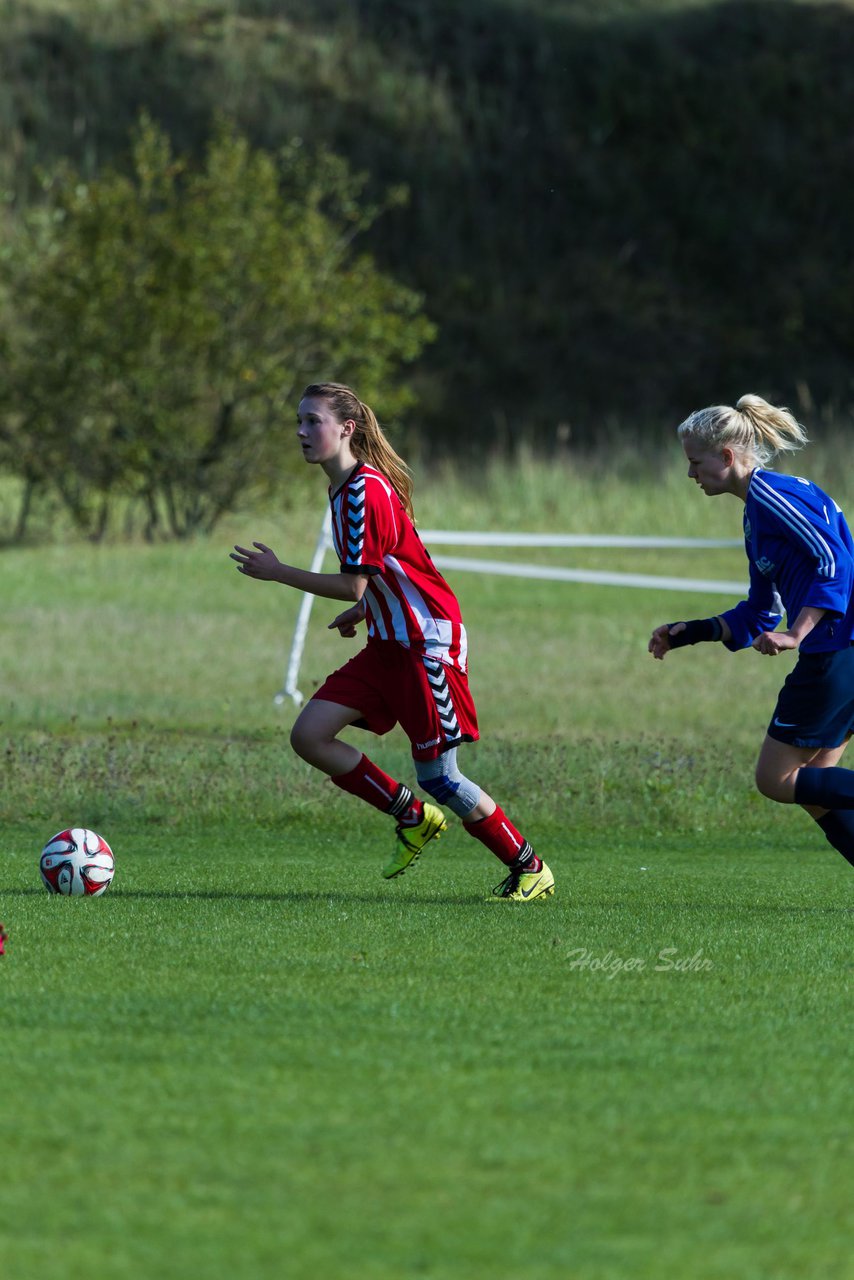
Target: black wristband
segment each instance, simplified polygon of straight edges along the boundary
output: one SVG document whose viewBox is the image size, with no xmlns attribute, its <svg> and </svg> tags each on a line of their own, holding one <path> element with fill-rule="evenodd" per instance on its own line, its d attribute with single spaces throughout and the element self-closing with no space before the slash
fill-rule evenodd
<svg viewBox="0 0 854 1280">
<path fill-rule="evenodd" d="M 723 633 L 722 623 L 717 616 L 702 620 L 693 620 L 682 623 L 684 629 L 674 636 L 671 629 L 679 624 L 674 622 L 668 624 L 669 632 L 668 638 L 670 648 L 673 649 L 702 642 L 720 640 Z"/>
</svg>

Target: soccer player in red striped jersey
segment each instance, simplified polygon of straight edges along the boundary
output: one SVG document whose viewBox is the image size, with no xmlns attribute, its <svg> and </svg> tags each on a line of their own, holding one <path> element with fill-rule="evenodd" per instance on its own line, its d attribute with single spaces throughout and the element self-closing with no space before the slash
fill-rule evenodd
<svg viewBox="0 0 854 1280">
<path fill-rule="evenodd" d="M 294 750 L 341 788 L 393 817 L 397 836 L 393 856 L 381 874 L 396 878 L 415 862 L 424 847 L 448 828 L 441 804 L 461 818 L 464 827 L 504 864 L 506 875 L 493 893 L 500 898 L 525 903 L 554 893 L 554 876 L 497 803 L 458 768 L 457 746 L 479 739 L 476 711 L 467 680 L 467 638 L 456 596 L 433 563 L 413 524 L 411 473 L 387 440 L 372 410 L 349 388 L 335 382 L 307 386 L 297 410 L 297 437 L 307 463 L 320 466 L 328 478 L 334 543 L 340 566 L 337 574 L 315 573 L 281 562 L 269 547 L 255 541 L 251 549 L 236 545 L 231 557 L 245 576 L 279 583 L 350 604 L 329 626 L 345 637 L 356 636 L 359 623 L 367 623 L 368 643 L 357 655 L 330 676 L 301 711 L 290 736 Z M 398 781 L 338 735 L 349 724 L 383 735 L 399 723 L 410 739 L 417 782 L 437 804 L 420 801 L 405 783 Z"/>
</svg>

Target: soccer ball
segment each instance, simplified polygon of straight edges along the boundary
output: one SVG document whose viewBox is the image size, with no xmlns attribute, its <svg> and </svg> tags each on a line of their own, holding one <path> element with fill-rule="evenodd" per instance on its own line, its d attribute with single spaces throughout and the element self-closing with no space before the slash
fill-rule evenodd
<svg viewBox="0 0 854 1280">
<path fill-rule="evenodd" d="M 112 882 L 115 870 L 113 853 L 105 840 L 95 832 L 84 828 L 74 828 L 61 831 L 46 844 L 40 857 L 40 872 L 48 892 L 68 896 L 98 896 L 103 894 Z"/>
</svg>

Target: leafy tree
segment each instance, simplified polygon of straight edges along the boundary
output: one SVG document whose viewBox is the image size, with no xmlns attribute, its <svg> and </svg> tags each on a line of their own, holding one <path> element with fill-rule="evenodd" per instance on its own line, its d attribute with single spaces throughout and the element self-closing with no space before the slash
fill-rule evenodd
<svg viewBox="0 0 854 1280">
<path fill-rule="evenodd" d="M 128 494 L 145 502 L 148 536 L 164 528 L 177 537 L 210 530 L 250 487 L 273 484 L 296 455 L 283 441 L 293 422 L 294 399 L 305 382 L 320 376 L 352 381 L 390 413 L 403 406 L 407 394 L 393 386 L 394 375 L 435 336 L 420 296 L 383 273 L 353 244 L 403 192 L 392 189 L 381 206 L 362 202 L 363 181 L 330 151 L 309 155 L 296 139 L 276 155 L 253 148 L 227 124 L 219 124 L 200 168 L 174 155 L 168 137 L 144 116 L 134 134 L 130 173 L 110 171 L 87 183 L 66 165 L 44 179 L 44 203 L 25 217 L 21 232 L 1 260 L 12 304 L 0 312 L 0 357 L 4 386 L 0 403 L 0 459 L 30 486 L 54 486 L 79 527 L 95 539 L 105 534 L 114 497 Z"/>
</svg>

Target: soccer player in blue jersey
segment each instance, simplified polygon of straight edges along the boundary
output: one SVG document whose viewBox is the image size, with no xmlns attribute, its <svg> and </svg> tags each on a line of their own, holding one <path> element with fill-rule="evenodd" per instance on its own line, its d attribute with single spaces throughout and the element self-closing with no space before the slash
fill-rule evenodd
<svg viewBox="0 0 854 1280">
<path fill-rule="evenodd" d="M 811 481 L 766 469 L 776 455 L 801 448 L 808 441 L 804 429 L 788 410 L 773 406 L 757 395 L 746 395 L 733 407 L 715 406 L 694 412 L 677 428 L 689 465 L 688 474 L 709 497 L 730 492 L 745 502 L 744 533 L 750 576 L 748 598 L 715 618 L 663 624 L 653 631 L 648 650 L 659 660 L 671 650 L 705 641 L 720 642 L 732 652 L 750 646 L 767 657 L 797 649 L 798 659 L 780 691 L 755 770 L 759 792 L 776 802 L 800 804 L 816 820 L 829 842 L 854 866 L 854 772 L 838 766 L 854 728 L 854 540 L 839 505 Z M 786 630 L 776 630 L 786 612 Z"/>
</svg>

